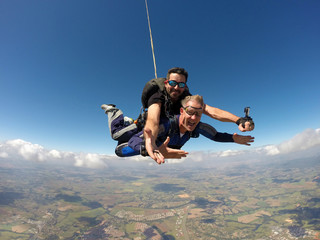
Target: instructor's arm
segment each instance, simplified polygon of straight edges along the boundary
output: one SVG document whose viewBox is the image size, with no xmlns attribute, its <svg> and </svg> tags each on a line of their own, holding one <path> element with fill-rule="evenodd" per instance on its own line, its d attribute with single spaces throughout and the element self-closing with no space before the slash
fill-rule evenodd
<svg viewBox="0 0 320 240">
<path fill-rule="evenodd" d="M 160 164 L 164 162 L 163 158 L 161 158 L 157 157 L 154 153 L 155 150 L 158 150 L 158 147 L 156 146 L 155 139 L 157 138 L 159 130 L 160 115 L 161 107 L 161 103 L 154 103 L 148 107 L 147 120 L 146 119 L 145 129 L 148 129 L 149 133 L 149 134 L 144 133 L 145 142 L 146 146 L 145 146 L 149 156 Z"/>
</svg>

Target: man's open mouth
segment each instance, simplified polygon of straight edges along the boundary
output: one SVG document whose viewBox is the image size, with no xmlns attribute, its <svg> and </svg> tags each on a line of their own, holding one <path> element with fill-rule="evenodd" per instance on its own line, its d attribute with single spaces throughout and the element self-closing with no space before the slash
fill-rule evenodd
<svg viewBox="0 0 320 240">
<path fill-rule="evenodd" d="M 192 127 L 196 125 L 196 123 L 189 121 L 187 121 L 187 125 L 190 127 Z"/>
</svg>

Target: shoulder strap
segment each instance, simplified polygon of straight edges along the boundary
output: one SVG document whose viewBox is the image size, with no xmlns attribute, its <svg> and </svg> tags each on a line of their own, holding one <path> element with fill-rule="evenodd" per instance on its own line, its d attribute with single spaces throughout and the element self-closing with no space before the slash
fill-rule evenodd
<svg viewBox="0 0 320 240">
<path fill-rule="evenodd" d="M 199 131 L 196 130 L 199 128 L 201 121 L 191 133 L 190 131 L 190 138 L 198 138 L 200 135 Z"/>
<path fill-rule="evenodd" d="M 169 136 L 173 135 L 174 134 L 179 134 L 180 132 L 178 118 L 177 114 L 176 116 L 173 116 L 169 118 L 170 124 L 169 133 L 168 131 Z"/>
</svg>

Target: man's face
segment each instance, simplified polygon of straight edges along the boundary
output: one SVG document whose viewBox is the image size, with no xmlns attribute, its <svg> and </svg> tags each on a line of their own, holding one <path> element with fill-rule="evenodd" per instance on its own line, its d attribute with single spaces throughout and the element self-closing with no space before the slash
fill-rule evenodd
<svg viewBox="0 0 320 240">
<path fill-rule="evenodd" d="M 172 80 L 177 82 L 178 84 L 175 86 L 169 86 L 171 85 L 167 82 L 165 85 L 167 91 L 170 96 L 171 100 L 174 101 L 178 100 L 181 95 L 184 91 L 186 87 L 181 88 L 177 85 L 182 82 L 182 83 L 186 83 L 186 79 L 184 75 L 175 73 L 172 73 L 168 76 L 170 77 L 166 80 L 170 81 Z"/>
<path fill-rule="evenodd" d="M 203 110 L 201 104 L 196 101 L 188 101 L 185 107 L 180 109 L 180 119 L 179 123 L 180 131 L 181 133 L 185 133 L 187 131 L 191 132 L 192 131 L 196 128 L 197 124 L 200 122 Z"/>
</svg>

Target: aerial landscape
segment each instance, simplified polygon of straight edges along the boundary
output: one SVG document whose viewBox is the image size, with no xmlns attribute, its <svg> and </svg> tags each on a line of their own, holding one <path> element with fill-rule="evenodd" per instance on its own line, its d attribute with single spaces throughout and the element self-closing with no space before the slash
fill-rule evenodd
<svg viewBox="0 0 320 240">
<path fill-rule="evenodd" d="M 304 239 L 320 239 L 320 164 L 319 157 L 274 163 L 231 164 L 226 167 L 216 168 L 189 168 L 178 165 L 171 165 L 147 167 L 147 165 L 135 168 L 111 168 L 104 170 L 99 170 L 70 167 L 66 168 L 37 164 L 25 164 L 21 167 L 8 164 L 1 164 L 0 209 L 1 216 L 0 227 L 0 236 L 1 240 L 12 239 L 152 239 Z"/>
<path fill-rule="evenodd" d="M 0 240 L 241 240 L 320 240 L 320 67 L 320 27 L 320 0 L 219 1 L 125 0 L 69 1 L 1 0 L 0 5 L 0 222 Z M 159 125 L 160 116 L 172 116 L 173 112 L 182 115 L 178 122 L 168 121 L 168 135 L 175 134 L 168 145 L 185 151 L 177 158 L 172 149 L 161 148 L 166 155 L 165 163 L 159 165 L 152 159 L 139 154 L 143 149 L 137 145 L 134 153 L 130 149 L 122 156 L 118 150 L 134 139 L 140 127 L 145 127 L 145 144 L 150 156 L 159 154 L 156 147 L 151 152 L 149 133 L 155 137 L 165 128 Z M 190 94 L 204 97 L 201 106 L 180 104 L 180 98 Z M 150 79 L 161 78 L 160 85 L 149 92 Z M 170 73 L 171 69 L 177 67 L 185 74 Z M 158 146 L 165 136 L 155 142 Z"/>
</svg>

